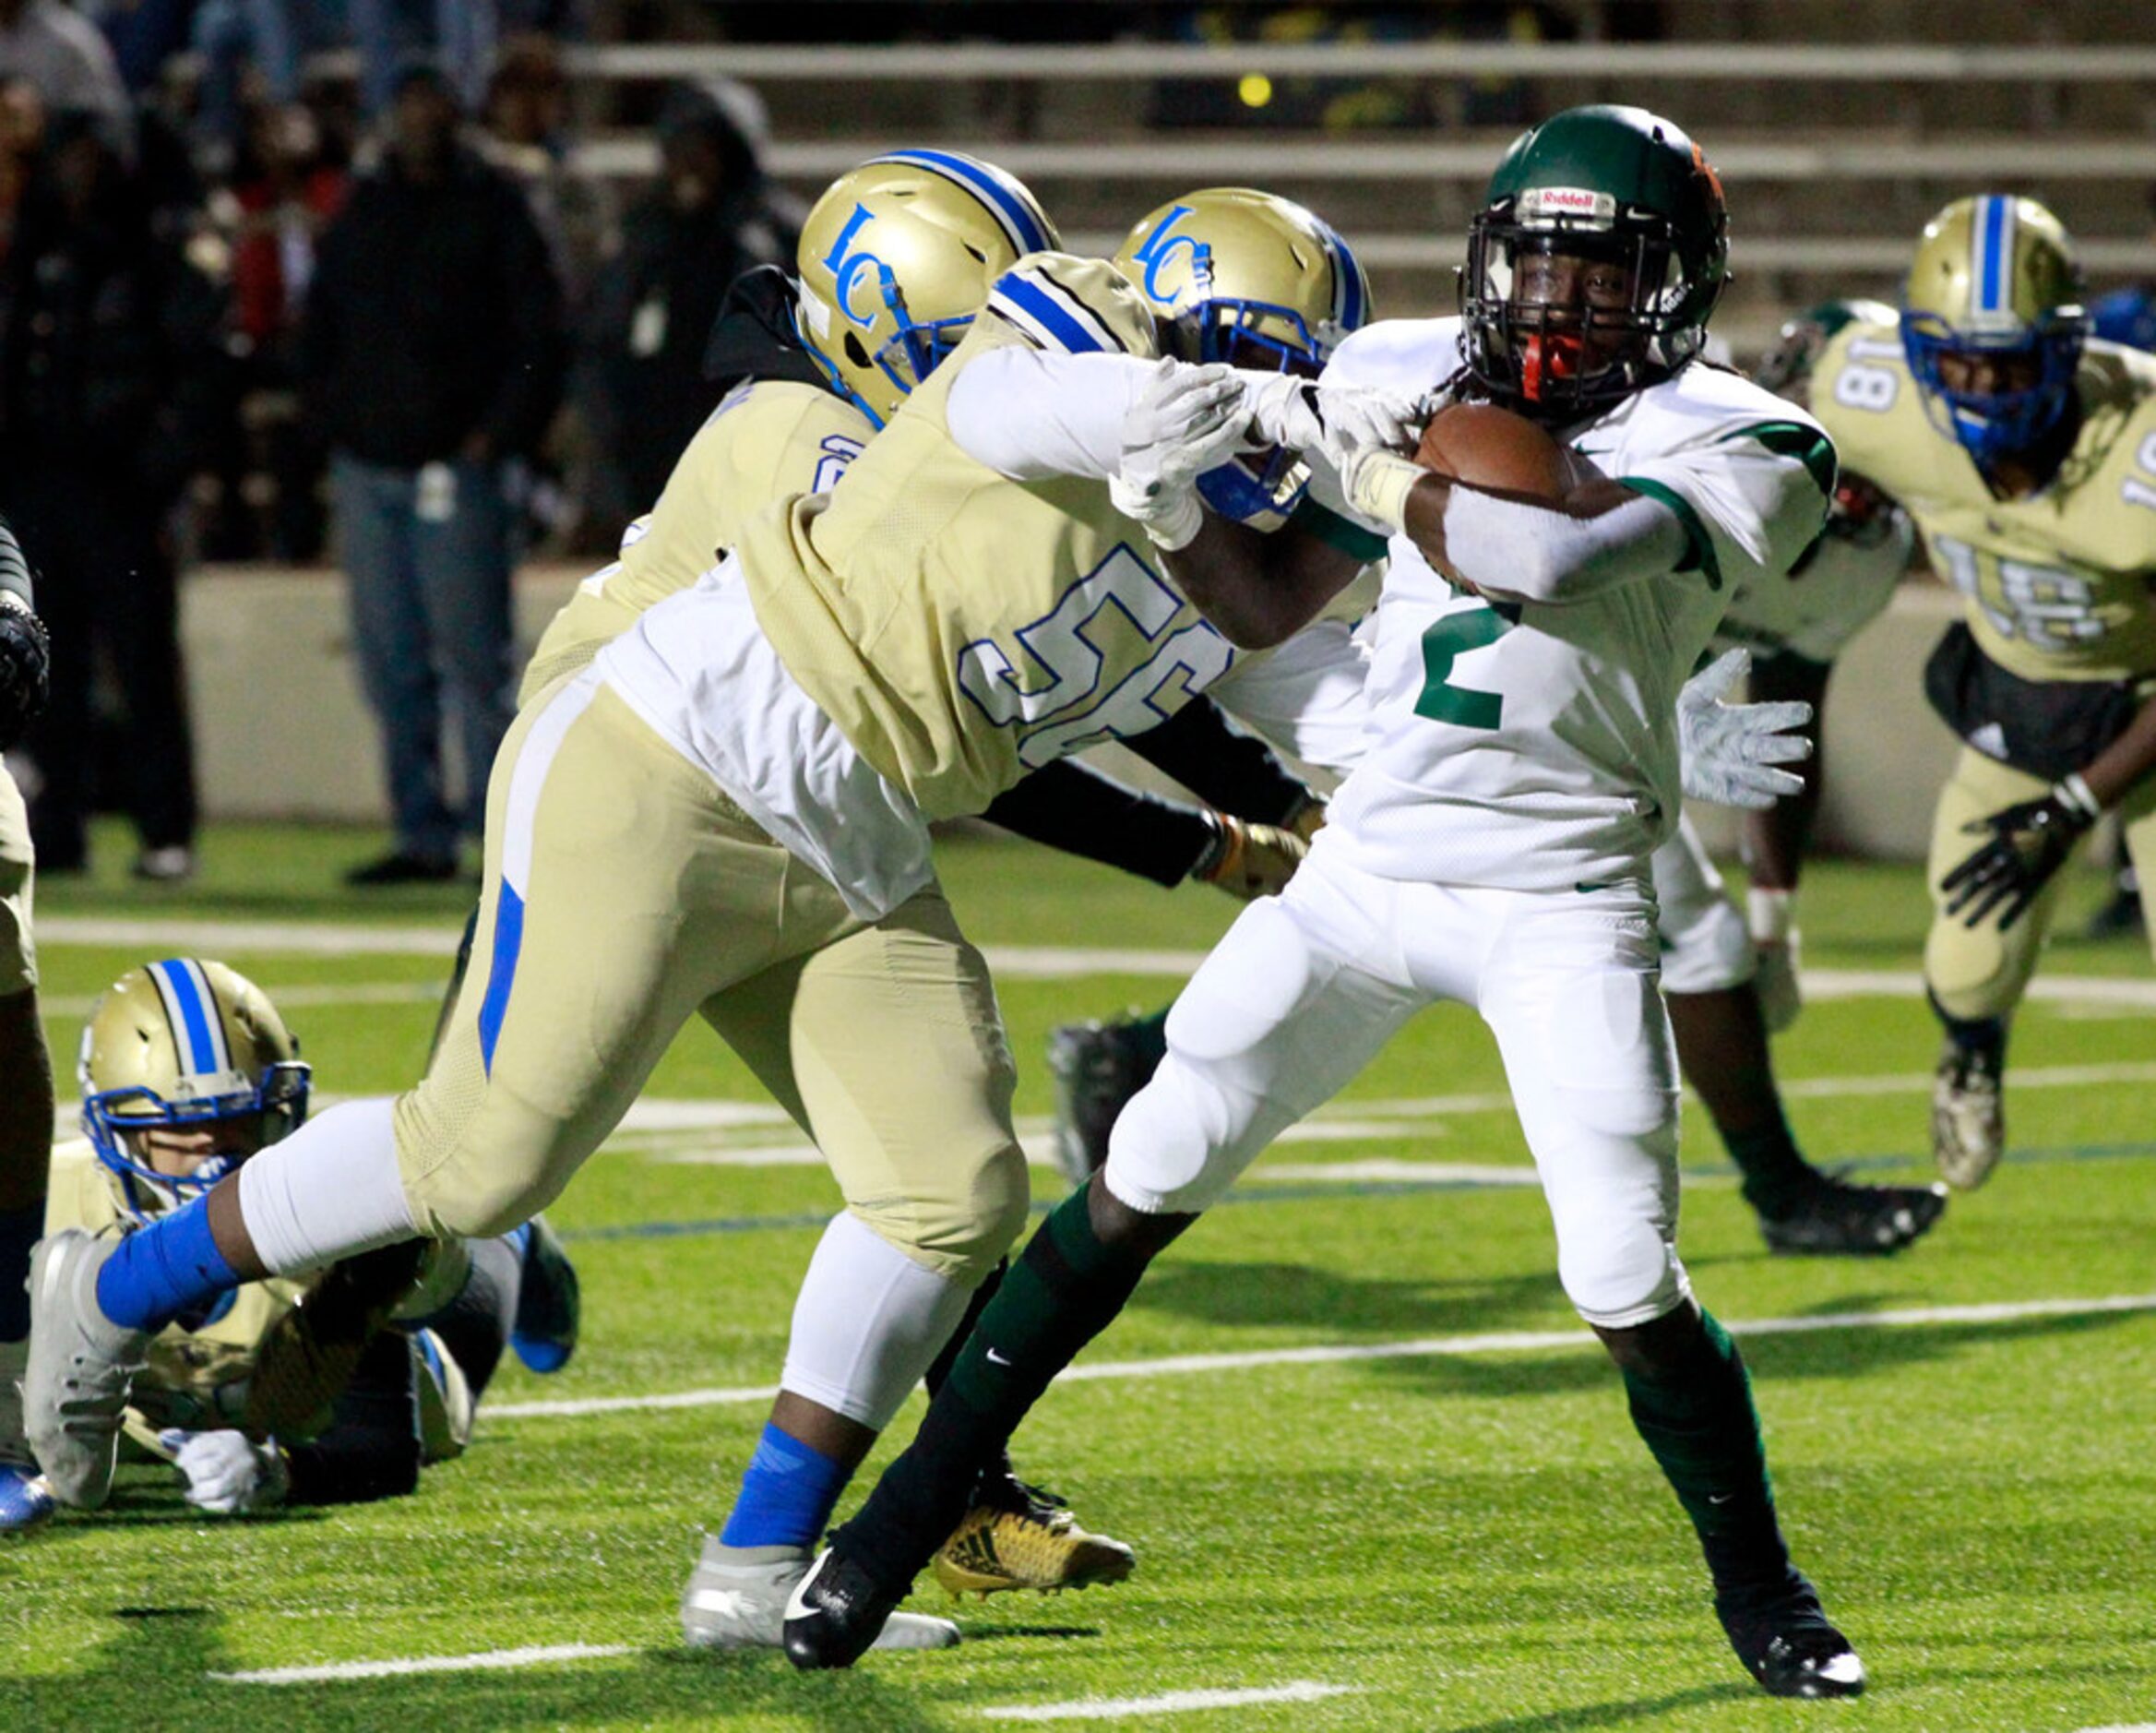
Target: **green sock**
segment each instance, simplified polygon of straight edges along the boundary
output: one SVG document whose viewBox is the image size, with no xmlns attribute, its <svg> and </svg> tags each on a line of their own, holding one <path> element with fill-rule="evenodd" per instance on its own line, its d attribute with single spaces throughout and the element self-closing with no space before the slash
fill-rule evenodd
<svg viewBox="0 0 2156 1733">
<path fill-rule="evenodd" d="M 1818 1173 L 1804 1159 L 1778 1102 L 1769 1123 L 1745 1133 L 1723 1132 L 1723 1141 L 1731 1158 L 1742 1175 L 1742 1195 L 1758 1214 L 1769 1217 L 1788 1213 L 1818 1180 Z"/>
<path fill-rule="evenodd" d="M 1702 1310 L 1706 1349 L 1675 1377 L 1658 1379 L 1627 1368 L 1624 1377 L 1632 1418 L 1697 1531 L 1719 1595 L 1772 1591 L 1788 1581 L 1790 1557 L 1780 1532 L 1760 1429 L 1745 1369 L 1733 1342 L 1714 1319 Z"/>
<path fill-rule="evenodd" d="M 887 1469 L 860 1512 L 834 1536 L 843 1551 L 887 1586 L 910 1583 L 963 1515 L 982 1464 L 1005 1445 L 1023 1416 L 1053 1380 L 1122 1309 L 1150 1260 L 1148 1254 L 1105 1246 L 1093 1232 L 1087 1188 L 1081 1186 L 1054 1210 L 1012 1264 L 958 1354 L 912 1443 Z"/>
</svg>

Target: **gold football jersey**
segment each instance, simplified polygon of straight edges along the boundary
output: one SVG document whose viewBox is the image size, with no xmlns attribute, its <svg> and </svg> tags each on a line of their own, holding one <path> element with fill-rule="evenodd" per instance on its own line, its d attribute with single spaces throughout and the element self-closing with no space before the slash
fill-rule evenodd
<svg viewBox="0 0 2156 1733">
<path fill-rule="evenodd" d="M 1810 406 L 1834 440 L 1843 468 L 1868 478 L 1900 500 L 1915 520 L 1934 568 L 1960 593 L 1971 630 L 1983 653 L 2016 675 L 2034 681 L 2117 680 L 2156 672 L 2156 357 L 2094 340 L 2088 343 L 2076 378 L 2083 424 L 2071 450 L 2050 484 L 2025 499 L 1995 499 L 1961 447 L 1931 421 L 1892 326 L 1861 323 L 1845 328 L 1824 350 L 1814 375 Z"/>
<path fill-rule="evenodd" d="M 951 358 L 910 396 L 831 494 L 785 501 L 744 528 L 738 550 L 758 622 L 792 675 L 881 775 L 905 790 L 930 819 L 977 813 L 1030 771 L 1091 743 L 1155 727 L 1228 668 L 1234 652 L 1169 582 L 1142 531 L 1114 510 L 1105 481 L 1065 477 L 1020 484 L 970 458 L 949 433 L 946 412 L 952 383 L 982 353 L 1008 345 L 1156 356 L 1153 319 L 1139 293 L 1106 261 L 1033 254 L 999 280 L 983 312 Z"/>
<path fill-rule="evenodd" d="M 821 387 L 792 380 L 745 380 L 727 395 L 685 449 L 655 507 L 625 532 L 618 562 L 584 580 L 550 624 L 530 661 L 518 692 L 519 705 L 566 674 L 578 671 L 651 604 L 691 585 L 735 544 L 743 521 L 783 496 L 828 492 L 875 431 L 865 415 L 855 406 Z"/>
</svg>

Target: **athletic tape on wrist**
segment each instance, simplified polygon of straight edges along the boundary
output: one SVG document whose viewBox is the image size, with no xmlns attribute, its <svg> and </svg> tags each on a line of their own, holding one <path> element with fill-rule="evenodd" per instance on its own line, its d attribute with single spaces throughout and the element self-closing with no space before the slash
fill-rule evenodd
<svg viewBox="0 0 2156 1733">
<path fill-rule="evenodd" d="M 1415 484 L 1430 472 L 1410 459 L 1389 451 L 1376 450 L 1358 458 L 1354 465 L 1352 503 L 1367 517 L 1384 523 L 1397 532 L 1404 532 L 1407 499 Z"/>
<path fill-rule="evenodd" d="M 2102 816 L 2102 808 L 2080 774 L 2076 772 L 2064 777 L 2055 788 L 2054 795 L 2066 806 L 2091 822 Z"/>
</svg>

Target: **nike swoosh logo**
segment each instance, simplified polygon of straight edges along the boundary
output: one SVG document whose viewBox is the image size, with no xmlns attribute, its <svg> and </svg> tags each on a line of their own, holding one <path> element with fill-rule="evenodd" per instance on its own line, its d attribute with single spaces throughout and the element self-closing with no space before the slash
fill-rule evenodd
<svg viewBox="0 0 2156 1733">
<path fill-rule="evenodd" d="M 795 1586 L 785 1607 L 783 1619 L 788 1621 L 811 1616 L 817 1610 L 810 1607 L 805 1600 L 806 1592 L 820 1573 L 831 1555 L 827 1548 Z"/>
<path fill-rule="evenodd" d="M 1721 1506 L 1733 1501 L 1735 1495 L 1732 1493 L 1714 1494 L 1710 1493 L 1708 1497 L 1708 1502 L 1713 1506 Z"/>
<path fill-rule="evenodd" d="M 991 1347 L 986 1350 L 986 1357 L 991 1363 L 1007 1368 L 1012 1366 L 1013 1362 L 1000 1354 L 997 1350 Z"/>
</svg>

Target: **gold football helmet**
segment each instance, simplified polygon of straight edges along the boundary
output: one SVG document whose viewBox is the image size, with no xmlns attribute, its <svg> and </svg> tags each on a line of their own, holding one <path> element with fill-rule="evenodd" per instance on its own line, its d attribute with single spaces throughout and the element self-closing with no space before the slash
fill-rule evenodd
<svg viewBox="0 0 2156 1733">
<path fill-rule="evenodd" d="M 244 1158 L 244 1154 L 215 1155 L 184 1177 L 159 1172 L 141 1157 L 131 1138 L 149 1127 L 197 1129 L 221 1120 L 251 1119 L 261 1145 L 280 1140 L 304 1120 L 312 1072 L 279 1013 L 262 990 L 220 962 L 171 958 L 131 970 L 105 991 L 84 1028 L 77 1061 L 83 1129 L 109 1173 L 115 1197 L 126 1213 L 143 1221 L 168 1212 L 203 1191 Z"/>
<path fill-rule="evenodd" d="M 955 151 L 911 149 L 881 155 L 840 177 L 818 199 L 804 221 L 797 257 L 797 334 L 833 386 L 880 425 L 963 337 L 995 279 L 1024 254 L 1060 246 L 1055 228 L 1023 185 L 997 167 Z"/>
<path fill-rule="evenodd" d="M 1254 189 L 1225 186 L 1195 191 L 1147 213 L 1126 236 L 1112 261 L 1147 297 L 1180 358 L 1316 376 L 1338 341 L 1369 318 L 1368 280 L 1344 241 L 1322 220 L 1292 200 Z"/>
<path fill-rule="evenodd" d="M 1908 279 L 1900 322 L 1905 354 L 1934 423 L 1961 444 L 1981 468 L 2036 446 L 2065 418 L 2071 401 L 2073 378 L 2089 327 L 2079 269 L 2070 240 L 2054 214 L 2032 199 L 1988 193 L 1954 201 L 1926 224 Z"/>
</svg>

